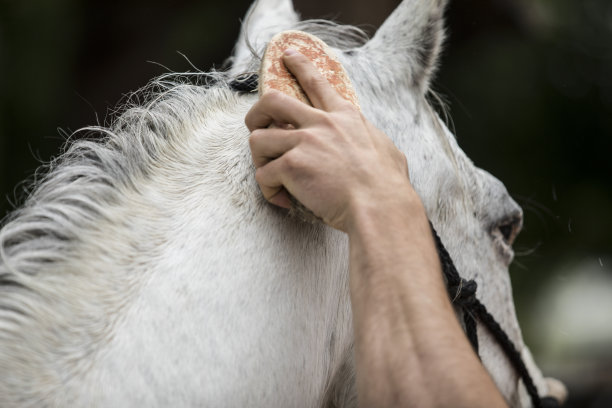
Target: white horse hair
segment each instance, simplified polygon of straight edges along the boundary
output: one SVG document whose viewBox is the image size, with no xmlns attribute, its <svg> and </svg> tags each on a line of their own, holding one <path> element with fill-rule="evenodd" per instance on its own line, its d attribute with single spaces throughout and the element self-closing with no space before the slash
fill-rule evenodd
<svg viewBox="0 0 612 408">
<path fill-rule="evenodd" d="M 37 183 L 26 203 L 8 218 L 0 233 L 0 407 L 165 407 L 169 406 L 278 407 L 355 406 L 351 313 L 348 288 L 348 249 L 345 235 L 321 224 L 305 224 L 264 201 L 255 181 L 244 118 L 258 95 L 233 92 L 227 85 L 236 75 L 258 69 L 260 53 L 273 34 L 293 27 L 314 33 L 335 47 L 354 84 L 366 117 L 388 134 L 408 158 L 412 182 L 463 276 L 478 281 L 479 296 L 528 359 L 514 310 L 507 267 L 512 258 L 511 241 L 520 226 L 521 212 L 498 180 L 472 165 L 426 100 L 443 37 L 443 0 L 404 0 L 369 42 L 358 29 L 322 22 L 300 22 L 289 0 L 259 0 L 251 7 L 227 73 L 198 74 L 202 84 L 190 84 L 180 75 L 164 75 L 146 88 L 147 102 L 130 106 L 110 128 L 89 128 L 103 137 L 83 138 L 67 145 L 65 152 L 50 164 L 44 178 Z M 478 327 L 482 361 L 511 406 L 530 406 L 530 401 L 503 353 L 484 329 Z M 547 395 L 549 386 L 532 362 L 529 368 L 541 393 Z"/>
</svg>

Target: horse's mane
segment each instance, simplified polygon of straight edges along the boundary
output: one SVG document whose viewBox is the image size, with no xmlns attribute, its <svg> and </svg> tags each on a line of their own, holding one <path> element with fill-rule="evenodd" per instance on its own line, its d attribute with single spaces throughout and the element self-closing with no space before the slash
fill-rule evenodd
<svg viewBox="0 0 612 408">
<path fill-rule="evenodd" d="M 145 255 L 152 256 L 161 241 L 146 232 L 140 240 L 121 232 L 132 227 L 132 218 L 126 218 L 125 208 L 132 208 L 158 167 L 176 155 L 196 126 L 196 118 L 213 118 L 215 111 L 228 111 L 240 96 L 229 88 L 227 75 L 221 73 L 174 75 L 161 76 L 127 99 L 122 112 L 106 127 L 92 127 L 81 129 L 67 141 L 60 155 L 44 166 L 39 179 L 34 181 L 29 195 L 23 205 L 7 217 L 0 232 L 0 372 L 13 371 L 0 384 L 0 393 L 10 400 L 31 388 L 24 379 L 54 378 L 39 382 L 41 393 L 51 393 L 65 378 L 79 378 L 76 364 L 59 365 L 61 361 L 91 361 L 91 355 L 111 332 L 110 328 L 141 275 L 136 268 L 146 268 Z M 139 207 L 148 214 L 149 208 Z"/>
<path fill-rule="evenodd" d="M 74 247 L 84 230 L 93 229 L 101 222 L 112 220 L 112 215 L 109 210 L 126 192 L 139 190 L 138 181 L 146 176 L 158 157 L 180 139 L 187 121 L 197 112 L 201 116 L 207 105 L 215 105 L 219 99 L 231 98 L 230 81 L 237 79 L 224 72 L 167 73 L 153 80 L 143 88 L 129 95 L 122 104 L 108 126 L 96 126 L 80 129 L 67 139 L 60 155 L 38 169 L 33 182 L 25 189 L 30 192 L 23 205 L 5 218 L 0 233 L 0 333 L 7 328 L 1 323 L 5 318 L 19 319 L 28 315 L 26 300 L 44 289 L 38 278 L 54 265 L 68 261 L 76 255 Z M 311 20 L 298 23 L 294 28 L 312 33 L 336 48 L 349 49 L 359 46 L 367 40 L 367 35 L 356 27 L 339 25 L 325 20 Z M 253 67 L 258 67 L 263 49 L 253 55 Z"/>
<path fill-rule="evenodd" d="M 68 139 L 60 155 L 37 171 L 38 175 L 29 188 L 31 192 L 23 205 L 7 217 L 0 232 L 0 318 L 8 311 L 27 314 L 21 307 L 24 303 L 24 291 L 38 292 L 41 288 L 36 279 L 53 265 L 71 259 L 75 254 L 74 246 L 83 232 L 112 217 L 110 209 L 126 191 L 138 191 L 138 179 L 145 177 L 159 156 L 180 138 L 187 121 L 197 111 L 202 109 L 195 101 L 225 98 L 230 94 L 225 76 L 221 73 L 163 75 L 130 96 L 124 104 L 123 111 L 108 127 L 97 126 L 80 129 Z"/>
</svg>

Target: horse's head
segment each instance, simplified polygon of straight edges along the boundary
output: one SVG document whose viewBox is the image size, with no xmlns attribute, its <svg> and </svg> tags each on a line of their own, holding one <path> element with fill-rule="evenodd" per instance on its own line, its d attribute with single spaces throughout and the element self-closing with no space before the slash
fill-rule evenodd
<svg viewBox="0 0 612 408">
<path fill-rule="evenodd" d="M 437 229 L 463 277 L 478 282 L 477 296 L 499 322 L 522 354 L 541 395 L 552 395 L 563 399 L 564 387 L 554 380 L 546 381 L 533 362 L 523 341 L 514 306 L 508 267 L 513 257 L 512 244 L 522 226 L 522 210 L 512 199 L 501 182 L 485 171 L 476 167 L 458 146 L 453 136 L 428 103 L 430 82 L 435 69 L 444 35 L 443 16 L 446 0 L 404 0 L 370 40 L 360 39 L 357 30 L 327 25 L 322 27 L 312 23 L 300 23 L 289 0 L 259 0 L 251 7 L 232 59 L 231 74 L 257 70 L 265 43 L 277 32 L 296 27 L 313 32 L 334 46 L 356 89 L 365 116 L 386 133 L 407 156 L 412 183 L 422 199 L 432 222 Z M 529 406 L 530 402 L 516 374 L 500 348 L 485 328 L 478 327 L 481 359 L 511 406 Z"/>
</svg>

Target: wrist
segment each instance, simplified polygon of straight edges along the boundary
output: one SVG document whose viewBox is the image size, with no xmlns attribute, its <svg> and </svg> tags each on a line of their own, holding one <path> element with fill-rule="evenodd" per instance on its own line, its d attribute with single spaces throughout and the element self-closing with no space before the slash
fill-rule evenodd
<svg viewBox="0 0 612 408">
<path fill-rule="evenodd" d="M 409 182 L 405 182 L 393 188 L 389 188 L 386 194 L 369 195 L 365 194 L 354 196 L 349 205 L 344 229 L 350 238 L 365 234 L 369 235 L 382 233 L 386 236 L 400 234 L 411 225 L 427 222 L 427 214 L 420 198 Z"/>
<path fill-rule="evenodd" d="M 372 284 L 379 285 L 383 282 L 391 287 L 403 286 L 405 275 L 404 270 L 407 265 L 416 273 L 411 273 L 413 283 L 426 282 L 425 286 L 434 285 L 445 295 L 442 285 L 439 262 L 425 209 L 417 193 L 410 187 L 395 190 L 393 196 L 387 196 L 383 199 L 362 201 L 355 204 L 346 232 L 349 238 L 351 269 L 351 287 L 355 289 L 371 287 Z M 371 271 L 364 275 L 356 271 Z"/>
</svg>

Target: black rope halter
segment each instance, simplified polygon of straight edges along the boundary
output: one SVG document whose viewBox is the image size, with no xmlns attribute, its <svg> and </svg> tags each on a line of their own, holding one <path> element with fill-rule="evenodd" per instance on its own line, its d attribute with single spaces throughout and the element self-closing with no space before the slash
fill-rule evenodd
<svg viewBox="0 0 612 408">
<path fill-rule="evenodd" d="M 462 309 L 466 335 L 478 356 L 479 350 L 477 331 L 477 320 L 486 327 L 496 340 L 521 378 L 532 401 L 534 408 L 551 408 L 560 407 L 559 401 L 551 397 L 540 397 L 533 381 L 516 347 L 503 329 L 486 308 L 476 297 L 477 283 L 473 280 L 464 280 L 459 274 L 449 254 L 433 226 L 430 222 L 432 232 L 442 266 L 442 270 L 447 282 L 447 290 L 453 304 Z"/>
<path fill-rule="evenodd" d="M 233 78 L 228 84 L 229 88 L 236 92 L 243 93 L 249 93 L 256 92 L 258 87 L 258 74 L 254 73 L 246 73 Z"/>
<path fill-rule="evenodd" d="M 259 78 L 257 73 L 246 73 L 237 76 L 231 79 L 228 83 L 229 88 L 234 91 L 240 93 L 250 93 L 257 92 L 258 86 Z"/>
</svg>

